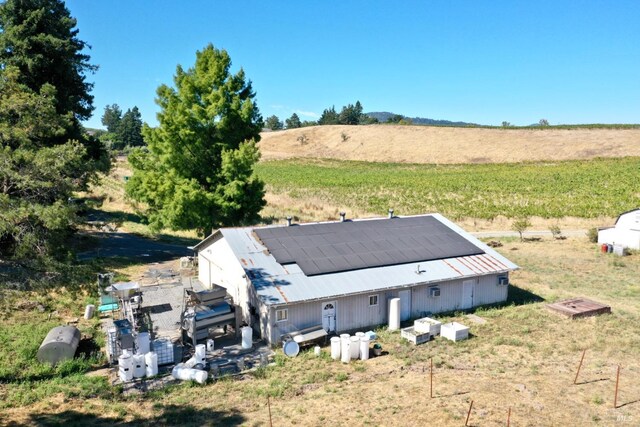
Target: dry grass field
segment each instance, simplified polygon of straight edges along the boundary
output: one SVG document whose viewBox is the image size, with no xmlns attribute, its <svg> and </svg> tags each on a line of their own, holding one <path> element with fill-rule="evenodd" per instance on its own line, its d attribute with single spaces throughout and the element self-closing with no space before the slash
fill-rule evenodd
<svg viewBox="0 0 640 427">
<path fill-rule="evenodd" d="M 286 359 L 279 350 L 275 365 L 234 379 L 230 378 L 203 386 L 184 384 L 140 397 L 126 397 L 108 391 L 61 392 L 43 396 L 27 406 L 5 407 L 0 424 L 25 425 L 120 425 L 126 423 L 145 425 L 232 425 L 269 426 L 267 396 L 270 396 L 273 426 L 370 425 L 417 425 L 462 426 L 472 399 L 473 405 L 470 420 L 472 426 L 498 426 L 506 424 L 507 412 L 511 407 L 511 426 L 637 425 L 640 421 L 640 365 L 637 360 L 640 349 L 640 288 L 637 283 L 640 272 L 639 254 L 624 258 L 602 254 L 584 238 L 565 239 L 522 242 L 506 239 L 500 251 L 523 268 L 512 276 L 509 304 L 503 307 L 477 309 L 475 314 L 486 320 L 486 324 L 473 324 L 462 312 L 443 316 L 442 320 L 457 320 L 470 326 L 472 337 L 467 341 L 453 343 L 440 339 L 415 347 L 401 341 L 398 334 L 380 330 L 380 341 L 387 354 L 367 361 L 345 365 L 328 359 L 328 347 L 319 359 L 309 351 L 294 359 Z M 548 311 L 544 305 L 548 302 L 579 295 L 612 305 L 613 314 L 581 320 L 567 320 Z M 0 393 L 6 405 L 16 398 L 16 391 L 6 385 L 0 385 Z M 617 409 L 613 407 L 616 368 L 622 366 Z M 432 357 L 434 365 L 434 399 L 429 398 L 429 362 Z M 581 354 L 586 349 L 586 357 L 576 386 L 573 381 Z"/>
<path fill-rule="evenodd" d="M 605 128 L 581 129 L 498 129 L 387 125 L 345 126 L 336 125 L 311 127 L 273 132 L 264 132 L 259 146 L 264 160 L 282 159 L 301 157 L 385 162 L 443 164 L 520 162 L 527 161 L 587 159 L 598 157 L 613 157 L 640 156 L 640 129 L 609 129 Z"/>
</svg>

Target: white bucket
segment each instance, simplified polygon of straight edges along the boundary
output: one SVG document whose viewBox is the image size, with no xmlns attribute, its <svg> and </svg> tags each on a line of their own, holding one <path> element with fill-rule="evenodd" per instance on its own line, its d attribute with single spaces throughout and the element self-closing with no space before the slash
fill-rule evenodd
<svg viewBox="0 0 640 427">
<path fill-rule="evenodd" d="M 184 380 L 190 380 L 198 382 L 200 384 L 204 384 L 208 377 L 208 373 L 205 371 L 193 369 L 185 367 L 183 363 L 178 363 L 172 370 L 172 376 L 177 379 Z"/>
<path fill-rule="evenodd" d="M 91 319 L 93 317 L 95 310 L 95 305 L 91 304 L 90 304 L 86 306 L 84 315 L 84 319 L 87 320 Z"/>
<path fill-rule="evenodd" d="M 154 352 L 149 352 L 145 354 L 146 374 L 147 377 L 151 377 L 157 375 L 158 375 L 158 361 L 157 354 Z"/>
<path fill-rule="evenodd" d="M 213 352 L 214 350 L 214 340 L 212 339 L 207 339 L 206 344 L 206 348 L 207 352 Z"/>
<path fill-rule="evenodd" d="M 250 349 L 252 346 L 252 328 L 248 326 L 246 326 L 241 328 L 242 340 L 242 348 L 245 349 Z"/>
<path fill-rule="evenodd" d="M 350 339 L 350 355 L 351 359 L 358 359 L 360 354 L 360 337 L 356 336 L 352 336 Z"/>
<path fill-rule="evenodd" d="M 331 345 L 331 358 L 335 360 L 336 360 L 340 359 L 341 347 L 341 339 L 338 337 L 333 337 L 330 339 Z"/>
<path fill-rule="evenodd" d="M 314 353 L 316 356 L 320 356 L 321 354 L 321 347 L 319 346 L 315 346 L 314 349 Z"/>
<path fill-rule="evenodd" d="M 350 340 L 343 340 L 345 339 L 341 340 L 341 362 L 344 363 L 349 363 L 351 359 L 350 350 Z"/>
<path fill-rule="evenodd" d="M 119 371 L 119 376 L 122 381 L 125 382 L 131 381 L 133 378 L 134 363 L 131 355 L 128 351 L 124 351 L 122 355 L 118 357 Z"/>
<path fill-rule="evenodd" d="M 368 337 L 361 337 L 360 340 L 360 359 L 363 360 L 368 360 L 369 358 L 369 345 L 370 341 Z"/>
<path fill-rule="evenodd" d="M 194 355 L 197 364 L 199 363 L 204 364 L 206 361 L 206 346 L 203 344 L 197 344 L 195 348 L 195 355 Z"/>
<path fill-rule="evenodd" d="M 142 378 L 144 377 L 146 373 L 146 369 L 145 358 L 144 354 L 138 354 L 133 356 L 134 369 L 133 370 L 133 377 L 136 378 Z"/>
<path fill-rule="evenodd" d="M 141 332 L 139 333 L 138 333 L 136 338 L 137 346 L 137 353 L 140 354 L 145 354 L 149 352 L 150 350 L 150 337 L 149 332 Z"/>
</svg>

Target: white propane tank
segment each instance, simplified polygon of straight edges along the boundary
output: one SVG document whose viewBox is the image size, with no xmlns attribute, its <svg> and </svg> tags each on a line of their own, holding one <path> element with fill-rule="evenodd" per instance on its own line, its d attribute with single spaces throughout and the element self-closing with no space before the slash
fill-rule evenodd
<svg viewBox="0 0 640 427">
<path fill-rule="evenodd" d="M 207 339 L 206 344 L 206 348 L 207 352 L 213 352 L 214 350 L 214 340 L 212 339 Z"/>
<path fill-rule="evenodd" d="M 208 377 L 208 372 L 204 371 L 185 367 L 183 363 L 178 363 L 172 370 L 172 376 L 177 379 L 184 380 L 190 380 L 198 382 L 200 384 L 204 384 Z"/>
<path fill-rule="evenodd" d="M 388 329 L 393 331 L 400 329 L 400 298 L 394 298 L 390 300 L 389 307 L 389 318 Z"/>
<path fill-rule="evenodd" d="M 126 382 L 133 380 L 133 373 L 134 364 L 132 356 L 128 351 L 124 350 L 122 354 L 119 356 L 118 361 L 119 368 L 118 371 L 121 381 Z"/>
<path fill-rule="evenodd" d="M 145 376 L 146 372 L 145 358 L 144 354 L 138 354 L 133 356 L 134 369 L 133 370 L 133 377 L 136 378 L 142 378 Z"/>
<path fill-rule="evenodd" d="M 351 359 L 356 360 L 359 358 L 360 352 L 360 337 L 356 336 L 352 336 L 351 338 L 350 336 L 350 355 Z"/>
<path fill-rule="evenodd" d="M 145 354 L 146 376 L 150 377 L 158 375 L 158 358 L 156 352 L 149 352 Z"/>
<path fill-rule="evenodd" d="M 87 320 L 91 319 L 93 317 L 95 310 L 95 305 L 91 304 L 90 304 L 86 306 L 84 315 L 84 319 Z"/>
<path fill-rule="evenodd" d="M 369 345 L 370 341 L 368 337 L 364 336 L 360 338 L 360 359 L 363 360 L 368 360 L 369 358 Z"/>
<path fill-rule="evenodd" d="M 331 347 L 331 359 L 336 360 L 340 359 L 341 347 L 341 341 L 340 337 L 333 337 L 330 339 Z"/>
<path fill-rule="evenodd" d="M 149 332 L 139 332 L 137 335 L 136 339 L 137 351 L 138 354 L 145 354 L 149 352 L 150 350 L 150 336 Z"/>
<path fill-rule="evenodd" d="M 350 340 L 348 339 L 341 339 L 341 362 L 344 363 L 349 363 L 351 359 L 350 348 Z"/>
<path fill-rule="evenodd" d="M 248 326 L 246 326 L 241 328 L 242 340 L 242 348 L 245 349 L 250 349 L 252 346 L 252 328 Z"/>
<path fill-rule="evenodd" d="M 206 361 L 206 346 L 203 344 L 197 344 L 195 348 L 195 354 L 196 364 L 204 364 Z"/>
</svg>

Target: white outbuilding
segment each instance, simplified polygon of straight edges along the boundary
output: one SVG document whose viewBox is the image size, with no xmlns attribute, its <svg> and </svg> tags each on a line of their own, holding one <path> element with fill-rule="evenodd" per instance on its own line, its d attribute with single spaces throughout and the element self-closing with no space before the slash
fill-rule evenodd
<svg viewBox="0 0 640 427">
<path fill-rule="evenodd" d="M 601 228 L 598 232 L 598 243 L 601 244 L 605 243 L 631 249 L 640 250 L 640 209 L 634 209 L 619 215 L 614 227 Z"/>
<path fill-rule="evenodd" d="M 391 214 L 385 218 L 350 220 L 317 223 L 219 229 L 195 246 L 198 256 L 198 278 L 206 288 L 215 285 L 226 288 L 241 313 L 242 319 L 270 344 L 276 344 L 288 336 L 311 330 L 328 334 L 359 330 L 387 323 L 389 314 L 389 300 L 400 298 L 400 316 L 403 321 L 434 313 L 459 310 L 506 301 L 508 293 L 509 273 L 519 267 L 439 214 L 398 217 Z"/>
</svg>

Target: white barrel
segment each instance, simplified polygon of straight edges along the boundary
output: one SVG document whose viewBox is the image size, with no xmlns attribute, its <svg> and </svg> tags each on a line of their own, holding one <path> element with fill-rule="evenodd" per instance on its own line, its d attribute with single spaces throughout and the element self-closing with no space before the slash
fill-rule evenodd
<svg viewBox="0 0 640 427">
<path fill-rule="evenodd" d="M 144 354 L 137 354 L 133 356 L 133 364 L 134 362 L 133 377 L 135 378 L 142 378 L 144 377 L 146 373 L 146 369 L 145 358 Z"/>
<path fill-rule="evenodd" d="M 87 320 L 91 319 L 93 317 L 95 310 L 95 305 L 91 304 L 90 304 L 86 306 L 84 315 L 84 319 Z"/>
<path fill-rule="evenodd" d="M 355 335 L 356 336 L 361 338 L 365 336 L 365 333 L 363 332 L 356 332 Z"/>
<path fill-rule="evenodd" d="M 241 328 L 242 340 L 242 348 L 244 349 L 248 349 L 252 347 L 252 328 L 248 326 L 246 326 Z"/>
<path fill-rule="evenodd" d="M 187 360 L 187 361 L 183 363 L 184 366 L 188 368 L 192 368 L 198 363 L 196 357 L 194 356 L 193 356 Z"/>
<path fill-rule="evenodd" d="M 369 345 L 370 341 L 368 337 L 361 337 L 360 340 L 360 359 L 363 360 L 368 360 L 369 358 Z"/>
<path fill-rule="evenodd" d="M 172 370 L 172 376 L 177 379 L 184 380 L 190 380 L 198 382 L 200 384 L 204 384 L 208 377 L 208 372 L 204 371 L 185 367 L 183 363 L 178 363 Z"/>
<path fill-rule="evenodd" d="M 195 355 L 196 363 L 199 363 L 204 364 L 206 361 L 206 346 L 203 344 L 197 344 L 195 348 Z"/>
<path fill-rule="evenodd" d="M 133 379 L 134 369 L 134 364 L 132 356 L 126 349 L 118 359 L 119 370 L 118 371 L 120 379 L 124 382 L 131 381 Z"/>
<path fill-rule="evenodd" d="M 351 338 L 350 336 L 350 355 L 351 359 L 356 360 L 359 358 L 360 352 L 360 338 L 356 336 L 352 336 Z"/>
<path fill-rule="evenodd" d="M 206 348 L 207 352 L 213 352 L 214 350 L 214 340 L 212 339 L 207 339 L 206 344 Z"/>
<path fill-rule="evenodd" d="M 344 363 L 349 363 L 351 359 L 350 348 L 350 340 L 341 340 L 341 361 Z"/>
<path fill-rule="evenodd" d="M 336 360 L 340 359 L 341 347 L 341 339 L 338 337 L 333 337 L 330 339 L 331 345 L 331 358 L 335 360 Z"/>
<path fill-rule="evenodd" d="M 316 356 L 320 356 L 321 354 L 321 347 L 319 346 L 315 346 L 314 349 L 314 353 Z"/>
<path fill-rule="evenodd" d="M 389 307 L 389 315 L 388 330 L 396 330 L 400 329 L 400 298 L 394 298 L 390 300 Z"/>
<path fill-rule="evenodd" d="M 290 340 L 283 343 L 283 351 L 286 356 L 290 357 L 294 357 L 298 355 L 299 351 L 299 344 L 292 340 Z"/>
<path fill-rule="evenodd" d="M 138 354 L 145 354 L 149 352 L 150 350 L 150 336 L 149 332 L 139 332 L 137 335 L 136 339 L 137 351 Z"/>
<path fill-rule="evenodd" d="M 145 354 L 146 376 L 150 377 L 158 375 L 158 358 L 156 352 L 149 352 Z"/>
</svg>

